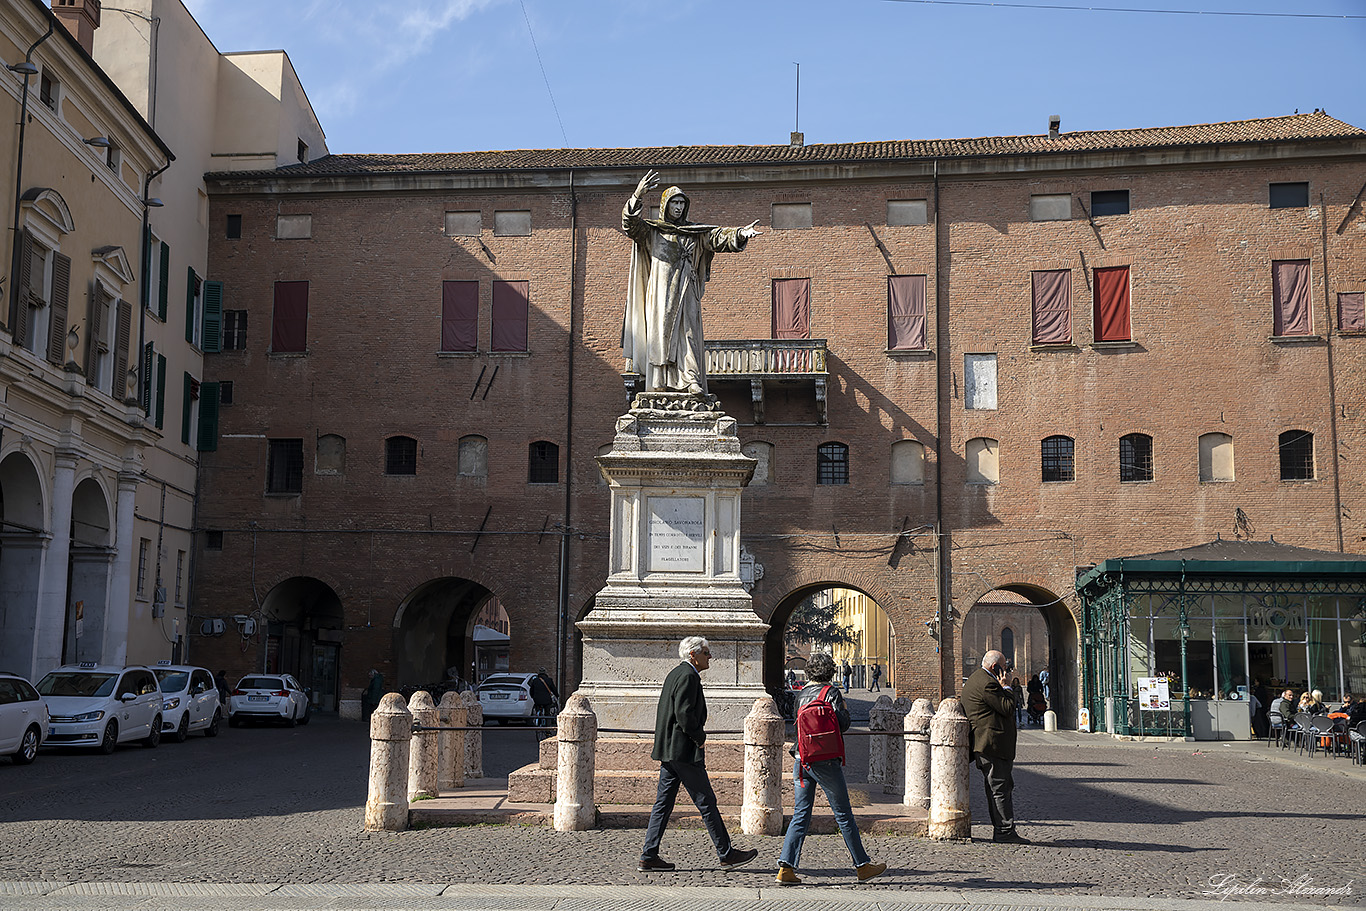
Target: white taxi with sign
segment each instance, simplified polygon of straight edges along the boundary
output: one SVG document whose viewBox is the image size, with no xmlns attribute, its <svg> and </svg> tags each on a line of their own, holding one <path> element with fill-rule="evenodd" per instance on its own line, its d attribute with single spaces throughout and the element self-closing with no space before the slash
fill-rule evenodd
<svg viewBox="0 0 1366 911">
<path fill-rule="evenodd" d="M 106 754 L 112 753 L 119 743 L 138 741 L 147 747 L 155 747 L 160 743 L 163 712 L 163 697 L 153 670 L 144 666 L 119 667 L 84 664 L 63 666 L 47 674 L 35 687 L 46 700 L 51 717 L 50 733 L 44 746 L 93 747 Z"/>
</svg>

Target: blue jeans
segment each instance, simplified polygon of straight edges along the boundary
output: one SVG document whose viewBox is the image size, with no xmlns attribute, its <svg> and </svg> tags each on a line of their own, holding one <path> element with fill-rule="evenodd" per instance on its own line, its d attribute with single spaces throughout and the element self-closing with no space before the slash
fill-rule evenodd
<svg viewBox="0 0 1366 911">
<path fill-rule="evenodd" d="M 860 835 L 850 804 L 842 763 L 838 759 L 817 762 L 807 765 L 798 761 L 794 770 L 795 800 L 794 812 L 788 828 L 779 860 L 781 864 L 795 868 L 799 866 L 801 848 L 808 830 L 815 797 L 816 785 L 820 785 L 826 796 L 855 867 L 869 863 L 870 859 L 862 843 Z"/>
<path fill-rule="evenodd" d="M 656 800 L 652 809 L 641 859 L 658 858 L 664 830 L 672 813 L 680 784 L 685 788 L 699 811 L 720 858 L 724 858 L 731 849 L 732 845 L 723 820 L 704 763 L 694 763 L 665 761 L 661 763 Z"/>
</svg>

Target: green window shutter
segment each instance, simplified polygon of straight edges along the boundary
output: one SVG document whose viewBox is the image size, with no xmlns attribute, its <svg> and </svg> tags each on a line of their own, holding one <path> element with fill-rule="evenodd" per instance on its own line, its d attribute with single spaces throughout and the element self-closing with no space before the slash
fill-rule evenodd
<svg viewBox="0 0 1366 911">
<path fill-rule="evenodd" d="M 169 253 L 169 244 L 162 242 L 161 247 L 160 274 L 158 305 L 158 316 L 165 323 L 168 315 L 169 267 L 170 262 Z"/>
<path fill-rule="evenodd" d="M 185 340 L 194 343 L 195 309 L 195 286 L 198 278 L 192 266 L 187 269 L 186 298 Z"/>
<path fill-rule="evenodd" d="M 219 353 L 222 349 L 222 329 L 223 283 L 219 281 L 205 281 L 203 285 L 203 324 L 201 349 L 206 353 Z"/>
<path fill-rule="evenodd" d="M 141 405 L 144 415 L 150 417 L 152 413 L 152 388 L 154 380 L 153 371 L 155 364 L 155 357 L 154 344 L 149 342 L 144 345 L 142 362 L 139 380 L 141 385 L 140 393 Z"/>
<path fill-rule="evenodd" d="M 165 404 L 166 370 L 167 359 L 162 355 L 158 354 L 157 359 L 156 384 L 156 404 L 155 425 L 157 429 L 162 429 L 164 425 Z"/>
<path fill-rule="evenodd" d="M 188 372 L 183 374 L 182 428 L 181 437 L 182 443 L 189 444 L 191 435 L 190 426 L 193 411 L 192 392 L 193 379 Z"/>
<path fill-rule="evenodd" d="M 201 384 L 200 393 L 200 410 L 197 447 L 199 451 L 215 451 L 217 447 L 220 399 L 220 385 L 216 382 L 206 382 Z"/>
</svg>

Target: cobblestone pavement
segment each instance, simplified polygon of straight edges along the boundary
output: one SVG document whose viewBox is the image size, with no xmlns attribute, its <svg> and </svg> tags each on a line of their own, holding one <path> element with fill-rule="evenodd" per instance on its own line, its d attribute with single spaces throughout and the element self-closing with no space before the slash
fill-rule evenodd
<svg viewBox="0 0 1366 911">
<path fill-rule="evenodd" d="M 66 881 L 118 883 L 436 883 L 725 887 L 768 888 L 780 838 L 736 838 L 761 850 L 760 860 L 747 868 L 721 872 L 703 830 L 668 831 L 662 853 L 680 867 L 673 874 L 645 875 L 634 870 L 642 833 L 631 829 L 562 833 L 539 828 L 486 826 L 379 834 L 360 831 L 369 747 L 363 726 L 320 718 L 304 729 L 226 729 L 216 741 L 200 737 L 150 750 L 123 747 L 112 757 L 44 752 L 32 767 L 0 765 L 0 882 Z M 1019 904 L 1021 889 L 1037 895 L 1200 899 L 1215 877 L 1231 887 L 1299 880 L 1300 890 L 1279 900 L 1360 907 L 1366 891 L 1366 775 L 1343 759 L 1294 760 L 1264 745 L 1118 743 L 1099 736 L 1023 732 L 1016 772 L 1016 807 L 1021 830 L 1035 845 L 941 844 L 910 837 L 869 837 L 869 851 L 892 866 L 884 878 L 855 890 L 999 893 L 1003 903 Z M 854 891 L 843 842 L 831 835 L 809 837 L 802 860 L 808 882 Z M 530 759 L 536 745 L 532 734 L 510 731 L 486 733 L 486 772 L 498 776 Z M 987 819 L 979 774 L 972 772 L 973 819 Z M 989 838 L 989 825 L 976 825 L 974 835 Z M 1313 889 L 1335 889 L 1340 894 L 1315 897 Z"/>
</svg>

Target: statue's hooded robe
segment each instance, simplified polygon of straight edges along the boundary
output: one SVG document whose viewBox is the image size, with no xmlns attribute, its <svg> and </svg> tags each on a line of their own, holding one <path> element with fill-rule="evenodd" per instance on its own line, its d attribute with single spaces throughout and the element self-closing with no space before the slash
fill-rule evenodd
<svg viewBox="0 0 1366 911">
<path fill-rule="evenodd" d="M 701 301 L 715 252 L 741 252 L 749 239 L 740 235 L 739 230 L 687 222 L 688 197 L 677 187 L 669 187 L 661 196 L 660 220 L 642 218 L 643 203 L 632 196 L 622 211 L 622 230 L 633 239 L 622 340 L 623 352 L 634 371 L 643 375 L 648 391 L 686 391 L 694 385 L 707 392 L 701 315 Z M 677 222 L 668 221 L 668 203 L 677 195 L 684 200 L 684 211 Z"/>
</svg>

